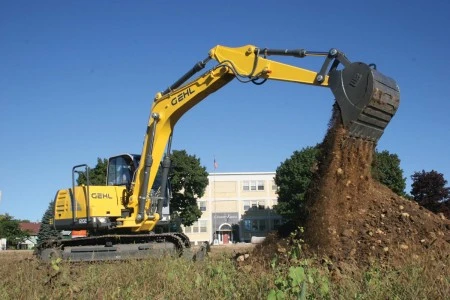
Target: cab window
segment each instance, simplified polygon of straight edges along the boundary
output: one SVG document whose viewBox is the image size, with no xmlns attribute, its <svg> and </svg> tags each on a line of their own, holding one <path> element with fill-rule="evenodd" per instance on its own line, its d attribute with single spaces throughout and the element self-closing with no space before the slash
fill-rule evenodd
<svg viewBox="0 0 450 300">
<path fill-rule="evenodd" d="M 132 176 L 133 176 L 132 172 L 133 172 L 132 168 L 133 164 L 132 159 L 128 156 L 120 156 L 116 157 L 110 158 L 108 166 L 108 176 L 107 181 L 108 185 L 127 185 L 127 186 L 131 184 Z"/>
</svg>

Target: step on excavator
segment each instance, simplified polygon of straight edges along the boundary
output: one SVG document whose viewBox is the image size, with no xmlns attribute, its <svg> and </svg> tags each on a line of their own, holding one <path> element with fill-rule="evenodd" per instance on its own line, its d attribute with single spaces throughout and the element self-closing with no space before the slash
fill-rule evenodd
<svg viewBox="0 0 450 300">
<path fill-rule="evenodd" d="M 399 106 L 399 89 L 395 81 L 379 72 L 375 65 L 349 61 L 343 52 L 333 49 L 323 52 L 300 49 L 293 50 L 260 48 L 250 45 L 235 48 L 218 45 L 210 50 L 207 56 L 165 90 L 156 94 L 152 105 L 141 154 L 123 154 L 109 158 L 106 186 L 89 185 L 89 169 L 87 165 L 76 165 L 72 171 L 72 187 L 58 191 L 55 197 L 52 223 L 57 230 L 75 231 L 86 230 L 88 236 L 66 239 L 46 240 L 38 246 L 37 255 L 44 260 L 59 258 L 75 261 L 88 261 L 111 260 L 167 255 L 184 256 L 195 260 L 203 258 L 209 247 L 207 243 L 193 251 L 188 237 L 182 233 L 155 233 L 155 226 L 165 221 L 163 211 L 170 203 L 170 184 L 169 180 L 171 163 L 170 156 L 173 130 L 178 120 L 189 110 L 208 96 L 235 79 L 243 83 L 263 84 L 268 80 L 274 80 L 330 88 L 341 113 L 342 122 L 351 137 L 377 143 Z M 288 56 L 297 58 L 320 57 L 324 60 L 319 71 L 314 71 L 269 59 L 274 56 Z M 87 179 L 86 185 L 76 186 L 75 175 L 81 172 Z M 213 67 L 191 79 L 205 68 L 209 61 L 216 61 Z"/>
</svg>

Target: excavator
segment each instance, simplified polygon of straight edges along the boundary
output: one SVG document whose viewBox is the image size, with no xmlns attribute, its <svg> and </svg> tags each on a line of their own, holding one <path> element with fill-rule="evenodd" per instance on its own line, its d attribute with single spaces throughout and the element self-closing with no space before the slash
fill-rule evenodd
<svg viewBox="0 0 450 300">
<path fill-rule="evenodd" d="M 341 113 L 342 122 L 351 137 L 377 143 L 399 106 L 399 88 L 394 80 L 378 72 L 375 65 L 349 61 L 344 53 L 336 49 L 325 51 L 310 51 L 303 49 L 269 49 L 248 45 L 240 47 L 229 47 L 218 45 L 209 51 L 208 56 L 199 62 L 165 90 L 156 94 L 152 105 L 141 154 L 123 154 L 109 158 L 106 186 L 89 185 L 89 169 L 87 165 L 76 165 L 72 171 L 72 187 L 58 191 L 55 197 L 52 223 L 56 230 L 84 230 L 88 232 L 87 236 L 75 238 L 48 240 L 38 246 L 38 256 L 46 261 L 56 257 L 73 261 L 91 261 L 125 259 L 168 254 L 199 259 L 205 255 L 208 245 L 203 245 L 197 252 L 193 251 L 188 237 L 182 233 L 155 233 L 155 227 L 163 218 L 163 211 L 170 201 L 170 158 L 173 130 L 178 120 L 193 107 L 214 92 L 236 79 L 240 82 L 260 85 L 269 80 L 274 80 L 330 88 Z M 314 71 L 270 59 L 271 56 L 288 56 L 296 58 L 320 57 L 324 60 L 319 71 Z M 74 178 L 80 173 L 85 175 L 87 183 L 77 187 Z M 204 69 L 209 61 L 216 61 L 213 67 L 191 79 L 195 75 Z"/>
</svg>

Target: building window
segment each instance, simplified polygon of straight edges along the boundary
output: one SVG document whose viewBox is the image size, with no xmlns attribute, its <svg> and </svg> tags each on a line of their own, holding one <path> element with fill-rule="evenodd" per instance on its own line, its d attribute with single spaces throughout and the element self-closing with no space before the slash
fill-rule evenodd
<svg viewBox="0 0 450 300">
<path fill-rule="evenodd" d="M 243 205 L 244 211 L 248 211 L 250 208 L 254 210 L 259 209 L 265 209 L 265 201 L 263 200 L 255 200 L 249 201 L 251 200 L 245 200 L 244 202 L 243 200 Z"/>
<path fill-rule="evenodd" d="M 186 233 L 197 233 L 198 231 L 198 222 L 194 222 L 193 225 L 190 226 L 186 228 L 185 230 L 188 228 L 189 228 L 189 231 L 185 231 Z"/>
<path fill-rule="evenodd" d="M 255 232 L 262 232 L 266 231 L 266 220 L 264 219 L 244 219 L 244 228 L 246 231 Z"/>
<path fill-rule="evenodd" d="M 200 232 L 207 232 L 207 220 L 200 220 L 199 222 L 200 228 Z"/>
<path fill-rule="evenodd" d="M 265 220 L 259 220 L 259 231 L 265 231 L 266 227 Z"/>
<path fill-rule="evenodd" d="M 261 200 L 256 202 L 257 204 L 257 208 L 259 209 L 263 209 L 261 210 L 265 209 L 265 202 L 264 200 Z"/>
<path fill-rule="evenodd" d="M 200 211 L 206 211 L 206 201 L 198 201 L 198 203 Z"/>
<path fill-rule="evenodd" d="M 191 225 L 192 226 L 187 226 L 184 228 L 184 232 L 187 233 L 200 233 L 207 232 L 207 225 L 208 221 L 206 220 L 200 220 Z"/>
<path fill-rule="evenodd" d="M 273 227 L 275 230 L 279 228 L 281 224 L 281 220 L 279 219 L 274 219 L 273 222 Z"/>
<path fill-rule="evenodd" d="M 252 224 L 251 220 L 245 219 L 244 220 L 244 226 L 245 230 L 250 231 L 252 230 Z"/>
<path fill-rule="evenodd" d="M 272 191 L 277 191 L 278 189 L 278 188 L 274 181 L 272 183 Z"/>
<path fill-rule="evenodd" d="M 252 220 L 252 231 L 258 231 L 258 220 Z"/>
<path fill-rule="evenodd" d="M 264 181 L 243 181 L 243 190 L 246 191 L 263 191 L 264 189 Z"/>
<path fill-rule="evenodd" d="M 264 181 L 258 181 L 257 184 L 257 189 L 260 191 L 264 190 Z"/>
</svg>

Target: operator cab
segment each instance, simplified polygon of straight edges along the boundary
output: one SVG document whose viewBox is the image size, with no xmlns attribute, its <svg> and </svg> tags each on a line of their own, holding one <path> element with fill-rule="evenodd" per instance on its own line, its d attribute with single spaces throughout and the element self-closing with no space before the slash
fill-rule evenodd
<svg viewBox="0 0 450 300">
<path fill-rule="evenodd" d="M 121 155 L 110 157 L 108 161 L 107 178 L 107 186 L 113 186 L 124 185 L 130 187 L 135 175 L 135 173 L 138 168 L 141 156 L 134 154 L 121 154 Z"/>
<path fill-rule="evenodd" d="M 126 186 L 128 190 L 130 190 L 132 182 L 134 182 L 139 165 L 141 156 L 136 154 L 123 154 L 111 157 L 108 159 L 107 177 L 107 186 Z M 170 218 L 169 202 L 172 195 L 170 180 L 167 176 L 166 188 L 163 194 L 161 190 L 162 182 L 162 171 L 160 166 L 150 192 L 150 197 L 154 198 L 152 202 L 156 205 L 159 201 L 163 200 L 162 207 L 163 207 L 162 214 L 162 218 L 159 223 L 163 224 L 161 221 L 168 221 Z"/>
<path fill-rule="evenodd" d="M 130 187 L 132 182 L 134 181 L 135 175 L 140 163 L 141 155 L 133 154 L 123 154 L 111 157 L 110 157 L 108 161 L 107 176 L 107 186 L 117 186 L 124 185 Z M 158 170 L 152 189 L 155 193 L 161 185 L 161 170 Z M 170 187 L 170 181 L 168 185 Z"/>
</svg>

